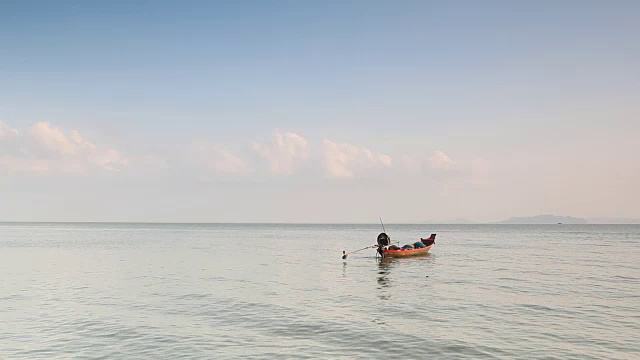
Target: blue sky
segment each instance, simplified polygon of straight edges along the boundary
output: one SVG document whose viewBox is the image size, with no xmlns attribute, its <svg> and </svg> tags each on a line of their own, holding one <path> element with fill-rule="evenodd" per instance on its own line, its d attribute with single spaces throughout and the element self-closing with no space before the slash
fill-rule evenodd
<svg viewBox="0 0 640 360">
<path fill-rule="evenodd" d="M 638 208 L 640 108 L 640 5 L 636 2 L 503 2 L 354 1 L 350 2 L 216 1 L 5 1 L 0 3 L 0 143 L 0 204 L 0 217 L 9 220 L 199 221 L 366 221 L 381 215 L 400 222 L 464 217 L 482 220 L 550 212 L 581 216 L 640 216 Z M 379 201 L 387 210 L 380 215 Z"/>
</svg>

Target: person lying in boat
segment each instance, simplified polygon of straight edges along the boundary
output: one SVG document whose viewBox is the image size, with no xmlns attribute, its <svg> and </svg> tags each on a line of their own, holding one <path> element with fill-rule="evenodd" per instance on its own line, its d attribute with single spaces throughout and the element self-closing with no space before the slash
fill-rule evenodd
<svg viewBox="0 0 640 360">
<path fill-rule="evenodd" d="M 413 244 L 407 244 L 405 245 L 401 248 L 395 245 L 392 245 L 387 248 L 390 250 L 409 250 L 418 249 L 426 247 L 427 246 L 420 242 L 417 242 Z"/>
</svg>

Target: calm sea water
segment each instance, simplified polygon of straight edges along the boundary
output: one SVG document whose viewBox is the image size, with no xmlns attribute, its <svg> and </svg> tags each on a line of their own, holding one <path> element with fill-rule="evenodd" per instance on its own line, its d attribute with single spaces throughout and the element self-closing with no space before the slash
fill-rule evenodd
<svg viewBox="0 0 640 360">
<path fill-rule="evenodd" d="M 408 243 L 437 232 L 437 241 L 429 257 L 379 261 L 372 250 L 360 252 L 343 261 L 340 253 L 373 244 L 380 229 L 377 225 L 228 225 L 192 224 L 25 224 L 0 223 L 0 359 L 103 358 L 181 359 L 186 358 L 371 358 L 636 359 L 640 358 L 640 225 L 604 225 L 386 225 L 392 240 Z"/>
</svg>

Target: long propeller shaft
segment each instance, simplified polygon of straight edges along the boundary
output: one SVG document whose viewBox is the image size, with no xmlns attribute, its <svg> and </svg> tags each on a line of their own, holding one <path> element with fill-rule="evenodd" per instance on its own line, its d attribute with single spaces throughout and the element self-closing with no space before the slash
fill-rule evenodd
<svg viewBox="0 0 640 360">
<path fill-rule="evenodd" d="M 347 254 L 344 250 L 343 253 L 342 259 L 346 259 L 348 255 L 364 250 L 372 248 L 374 248 L 378 245 L 374 245 L 370 246 L 367 246 L 367 247 L 352 251 L 348 253 Z"/>
</svg>

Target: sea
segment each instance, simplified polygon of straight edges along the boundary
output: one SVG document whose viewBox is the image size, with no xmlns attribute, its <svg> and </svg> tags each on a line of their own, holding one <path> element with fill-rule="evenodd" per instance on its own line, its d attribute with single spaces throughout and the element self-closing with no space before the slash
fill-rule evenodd
<svg viewBox="0 0 640 360">
<path fill-rule="evenodd" d="M 640 225 L 384 225 L 392 241 L 404 245 L 437 233 L 436 244 L 425 257 L 380 260 L 372 248 L 354 253 L 344 260 L 341 253 L 373 245 L 382 230 L 380 224 L 161 224 L 107 223 L 0 223 L 0 359 L 640 359 Z"/>
</svg>

